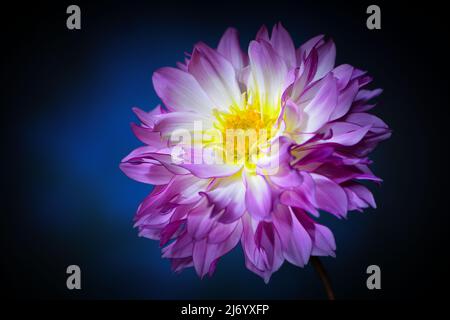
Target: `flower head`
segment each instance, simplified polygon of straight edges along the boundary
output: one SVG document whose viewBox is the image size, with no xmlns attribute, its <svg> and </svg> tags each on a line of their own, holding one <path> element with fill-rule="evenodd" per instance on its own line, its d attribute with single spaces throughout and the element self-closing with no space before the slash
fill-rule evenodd
<svg viewBox="0 0 450 320">
<path fill-rule="evenodd" d="M 380 89 L 371 90 L 363 89 L 372 79 L 365 72 L 346 64 L 335 67 L 336 50 L 333 41 L 318 35 L 296 49 L 290 36 L 281 24 L 276 24 L 270 36 L 266 28 L 262 27 L 245 54 L 240 48 L 237 31 L 231 28 L 226 31 L 216 49 L 199 42 L 191 54 L 175 68 L 167 67 L 157 70 L 153 76 L 153 85 L 165 108 L 159 106 L 150 112 L 134 109 L 142 124 L 131 126 L 135 134 L 145 145 L 136 149 L 123 159 L 120 168 L 132 179 L 156 186 L 138 208 L 135 223 L 140 235 L 160 241 L 164 258 L 169 258 L 175 271 L 193 266 L 200 277 L 213 273 L 220 258 L 241 242 L 247 268 L 269 281 L 272 273 L 279 269 L 284 260 L 301 267 L 307 264 L 310 256 L 334 256 L 335 242 L 332 232 L 326 227 L 315 222 L 321 209 L 339 218 L 346 217 L 348 211 L 376 206 L 370 191 L 359 180 L 382 181 L 369 170 L 369 154 L 379 142 L 390 137 L 390 130 L 382 120 L 366 112 L 375 106 L 370 101 L 381 93 Z"/>
</svg>

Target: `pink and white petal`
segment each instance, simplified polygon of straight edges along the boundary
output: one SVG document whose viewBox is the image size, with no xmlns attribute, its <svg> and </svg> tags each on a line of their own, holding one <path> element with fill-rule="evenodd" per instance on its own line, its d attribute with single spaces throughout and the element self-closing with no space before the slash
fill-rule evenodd
<svg viewBox="0 0 450 320">
<path fill-rule="evenodd" d="M 340 91 L 344 90 L 344 89 L 352 79 L 352 76 L 354 72 L 354 68 L 350 65 L 346 64 L 343 64 L 338 66 L 332 70 L 333 75 L 337 78 L 338 90 Z M 357 80 L 355 82 L 358 84 Z"/>
<path fill-rule="evenodd" d="M 248 85 L 251 74 L 251 67 L 250 65 L 246 65 L 243 69 L 242 68 L 238 74 L 238 81 L 241 86 L 243 89 L 244 92 L 247 85 Z"/>
<path fill-rule="evenodd" d="M 225 240 L 220 243 L 218 243 L 216 249 L 215 249 L 217 257 L 218 258 L 224 255 L 234 248 L 239 242 L 242 236 L 243 230 L 243 226 L 241 221 L 240 220 L 233 223 L 235 225 L 234 229 L 231 233 Z M 222 223 L 218 223 L 213 229 L 220 228 L 224 225 Z M 211 243 L 212 242 L 208 239 L 209 243 Z"/>
<path fill-rule="evenodd" d="M 314 243 L 312 251 L 312 256 L 330 256 L 335 257 L 336 244 L 334 236 L 330 229 L 324 226 L 319 224 L 315 224 L 314 233 Z"/>
<path fill-rule="evenodd" d="M 318 64 L 317 71 L 313 80 L 314 81 L 322 78 L 330 72 L 334 68 L 336 55 L 336 48 L 334 43 L 331 39 L 324 43 L 324 44 L 317 48 L 318 58 Z"/>
<path fill-rule="evenodd" d="M 371 206 L 372 208 L 376 208 L 376 204 L 373 196 L 371 192 L 364 186 L 360 184 L 356 183 L 352 183 L 345 186 L 345 190 L 349 198 L 349 203 L 352 203 L 354 205 L 355 209 L 364 208 Z"/>
<path fill-rule="evenodd" d="M 216 178 L 232 176 L 240 170 L 241 170 L 242 166 L 238 165 L 224 164 L 209 164 L 201 163 L 197 164 L 193 163 L 183 163 L 178 165 L 183 168 L 184 168 L 193 174 L 194 176 L 205 179 L 208 178 Z"/>
<path fill-rule="evenodd" d="M 335 257 L 335 253 L 336 247 L 334 236 L 330 230 L 326 227 L 322 225 L 315 223 L 306 213 L 299 210 L 294 210 L 295 215 L 300 222 L 308 232 L 313 242 L 311 255 L 316 256 L 330 256 Z"/>
<path fill-rule="evenodd" d="M 269 33 L 267 28 L 264 24 L 258 31 L 255 37 L 256 40 L 263 40 L 269 42 Z"/>
<path fill-rule="evenodd" d="M 302 178 L 294 168 L 290 164 L 293 158 L 292 154 L 290 152 L 291 148 L 294 144 L 294 141 L 284 136 L 282 136 L 272 142 L 272 145 L 269 154 L 262 156 L 257 162 L 256 173 L 265 176 L 272 183 L 282 188 L 287 188 L 297 186 L 302 182 Z"/>
<path fill-rule="evenodd" d="M 205 191 L 208 182 L 207 180 L 199 179 L 191 175 L 175 175 L 172 180 L 168 184 L 157 189 L 155 188 L 150 195 L 146 197 L 139 207 L 134 220 L 138 220 L 143 216 L 152 212 L 163 212 L 169 210 L 174 207 L 176 207 L 174 215 L 179 208 L 182 208 L 181 213 L 185 212 L 182 205 L 170 202 L 177 199 L 196 196 L 200 199 L 200 192 Z M 190 193 L 185 195 L 186 190 Z M 194 187 L 197 189 L 190 189 L 190 187 Z"/>
<path fill-rule="evenodd" d="M 344 187 L 344 189 L 347 195 L 348 199 L 348 210 L 350 211 L 357 210 L 361 212 L 366 208 L 368 207 L 368 204 L 357 196 L 353 191 L 349 189 Z"/>
<path fill-rule="evenodd" d="M 132 108 L 133 111 L 141 122 L 142 122 L 142 124 L 150 128 L 152 128 L 154 124 L 155 118 L 155 116 L 162 114 L 164 112 L 160 105 L 158 105 L 153 109 L 149 112 L 146 112 L 141 109 L 136 107 Z"/>
<path fill-rule="evenodd" d="M 272 274 L 280 268 L 284 261 L 282 248 L 281 243 L 279 236 L 272 223 L 264 222 L 260 222 L 255 232 L 255 243 L 258 250 L 256 253 L 256 260 L 262 268 L 261 267 L 262 273 L 261 274 L 264 278 L 264 282 L 268 283 Z M 257 268 L 259 266 L 256 264 Z"/>
<path fill-rule="evenodd" d="M 288 68 L 292 68 L 296 66 L 296 62 L 295 47 L 293 41 L 291 37 L 287 31 L 280 22 L 273 27 L 270 41 L 273 47 L 279 56 L 283 58 Z"/>
<path fill-rule="evenodd" d="M 362 199 L 370 205 L 371 207 L 376 208 L 376 203 L 372 193 L 367 188 L 362 185 L 355 184 L 355 185 L 350 186 L 350 189 Z"/>
<path fill-rule="evenodd" d="M 209 191 L 205 192 L 205 194 L 211 204 L 214 205 L 214 215 L 222 212 L 218 220 L 223 223 L 230 223 L 235 221 L 243 215 L 246 209 L 245 200 L 245 188 L 242 179 L 237 177 L 228 177 L 224 178 L 215 179 L 214 183 L 211 186 Z"/>
<path fill-rule="evenodd" d="M 174 272 L 180 272 L 184 269 L 189 267 L 193 267 L 193 262 L 192 257 L 188 257 L 184 258 L 176 258 L 170 259 L 171 261 L 171 267 Z"/>
<path fill-rule="evenodd" d="M 176 152 L 172 150 L 174 150 L 174 148 L 164 148 L 166 149 L 161 149 L 155 152 L 150 152 L 142 156 L 146 159 L 154 160 L 158 162 L 168 169 L 171 172 L 176 175 L 185 175 L 189 174 L 189 171 L 183 168 L 178 165 L 178 162 L 174 161 Z"/>
<path fill-rule="evenodd" d="M 149 153 L 150 154 L 158 151 L 158 149 L 153 146 L 143 146 L 135 149 L 129 154 L 120 161 L 122 162 L 139 161 L 143 161 L 142 158 L 148 158 Z"/>
<path fill-rule="evenodd" d="M 277 186 L 281 188 L 288 188 L 295 187 L 302 183 L 302 178 L 298 171 L 290 167 L 280 167 L 280 168 L 277 174 L 268 176 L 268 179 Z"/>
<path fill-rule="evenodd" d="M 249 46 L 249 56 L 252 75 L 249 80 L 249 89 L 252 93 L 259 94 L 259 100 L 263 107 L 273 108 L 278 106 L 287 75 L 288 75 L 288 70 L 285 63 L 279 55 L 275 51 L 268 42 L 261 40 L 263 41 L 252 41 Z"/>
<path fill-rule="evenodd" d="M 148 227 L 158 229 L 162 229 L 168 225 L 170 221 L 172 214 L 173 210 L 172 209 L 169 213 L 159 212 L 152 212 L 139 218 L 139 220 L 135 221 L 134 226 L 135 227 Z"/>
<path fill-rule="evenodd" d="M 305 90 L 306 87 L 310 84 L 313 79 L 317 70 L 318 62 L 317 50 L 313 49 L 306 59 L 302 67 L 303 67 L 299 76 L 288 90 L 289 98 L 298 103 L 301 96 Z"/>
<path fill-rule="evenodd" d="M 324 80 L 322 84 L 315 97 L 308 103 L 304 106 L 304 110 L 306 125 L 303 131 L 307 133 L 312 133 L 316 131 L 329 121 L 330 117 L 334 110 L 336 106 L 337 102 L 337 88 L 335 79 L 332 75 L 328 75 Z"/>
<path fill-rule="evenodd" d="M 243 231 L 241 242 L 244 252 L 245 260 L 247 268 L 263 278 L 267 284 L 270 279 L 272 273 L 278 270 L 282 264 L 284 260 L 282 252 L 282 248 L 281 241 L 277 232 L 272 224 L 267 222 L 260 222 L 258 223 L 252 219 L 248 214 L 242 217 Z"/>
<path fill-rule="evenodd" d="M 315 172 L 321 175 L 327 176 L 335 182 L 339 184 L 353 179 L 368 180 L 379 182 L 383 181 L 379 177 L 375 176 L 365 165 L 336 165 L 329 163 L 325 163 L 315 170 Z"/>
<path fill-rule="evenodd" d="M 212 119 L 206 115 L 201 114 L 192 112 L 170 112 L 157 117 L 153 130 L 161 133 L 161 136 L 177 141 L 185 135 L 190 137 L 190 134 L 196 131 L 206 130 L 212 127 Z"/>
<path fill-rule="evenodd" d="M 194 267 L 199 277 L 203 278 L 209 271 L 211 265 L 215 259 L 215 254 L 212 246 L 207 244 L 207 240 L 206 238 L 199 241 L 196 241 L 194 245 L 193 254 Z"/>
<path fill-rule="evenodd" d="M 312 148 L 302 150 L 296 154 L 298 154 L 299 158 L 295 163 L 296 167 L 300 168 L 311 163 L 321 163 L 327 160 L 334 152 L 334 147 L 327 145 L 325 146 L 317 145 Z"/>
<path fill-rule="evenodd" d="M 326 143 L 330 143 L 339 144 L 345 146 L 352 146 L 360 142 L 364 138 L 371 128 L 371 125 L 367 125 L 362 127 L 345 122 L 337 122 L 332 124 L 328 127 L 331 132 L 332 136 L 328 139 L 322 141 Z"/>
<path fill-rule="evenodd" d="M 319 45 L 324 42 L 323 41 L 324 35 L 319 35 L 315 37 L 314 37 L 306 42 L 296 50 L 297 64 L 298 65 L 300 65 L 308 56 L 313 48 L 317 47 Z"/>
<path fill-rule="evenodd" d="M 172 239 L 179 235 L 179 231 L 182 230 L 182 227 L 185 222 L 185 220 L 177 220 L 172 222 L 171 222 L 165 226 L 162 230 L 160 234 L 160 247 L 164 246 L 165 245 Z"/>
<path fill-rule="evenodd" d="M 272 193 L 270 187 L 263 176 L 256 174 L 248 173 L 246 170 L 244 173 L 244 180 L 246 189 L 245 194 L 245 200 L 247 211 L 251 214 L 254 219 L 259 220 L 263 220 L 269 216 L 272 209 Z"/>
<path fill-rule="evenodd" d="M 208 234 L 213 226 L 217 219 L 212 216 L 213 206 L 209 205 L 206 200 L 202 200 L 193 208 L 189 212 L 187 218 L 187 230 L 189 234 L 194 240 L 198 241 L 208 236 Z"/>
<path fill-rule="evenodd" d="M 158 164 L 143 161 L 141 162 L 122 162 L 120 165 L 120 169 L 130 178 L 135 180 L 139 182 L 156 185 L 163 185 L 169 183 L 174 175 L 163 166 Z"/>
<path fill-rule="evenodd" d="M 356 101 L 352 104 L 350 112 L 361 113 L 359 112 L 364 112 L 368 111 L 372 109 L 377 105 L 375 104 L 371 104 L 361 101 Z"/>
<path fill-rule="evenodd" d="M 220 41 L 217 48 L 217 51 L 230 61 L 234 68 L 237 74 L 244 66 L 248 64 L 248 59 L 242 51 L 240 47 L 239 40 L 239 36 L 238 31 L 234 28 L 228 28 L 225 32 Z"/>
<path fill-rule="evenodd" d="M 208 187 L 210 180 L 208 179 L 199 179 L 194 177 L 190 179 L 187 179 L 191 182 L 188 184 L 183 184 L 183 188 L 177 196 L 173 197 L 169 202 L 182 205 L 188 205 L 196 203 L 201 199 L 202 194 Z"/>
<path fill-rule="evenodd" d="M 281 243 L 278 232 L 277 231 L 272 223 L 264 221 L 260 221 L 258 225 L 255 232 L 255 243 L 257 248 L 264 251 L 263 261 L 266 266 L 266 269 L 278 269 L 281 265 L 283 261 Z"/>
<path fill-rule="evenodd" d="M 195 78 L 214 104 L 214 107 L 224 110 L 226 110 L 232 105 L 240 105 L 241 95 L 235 71 L 231 63 L 213 49 L 202 43 L 198 43 L 195 47 L 191 60 L 188 67 L 189 73 L 191 73 Z"/>
<path fill-rule="evenodd" d="M 338 98 L 336 107 L 332 114 L 330 118 L 330 121 L 332 121 L 340 118 L 345 115 L 349 111 L 352 104 L 358 92 L 358 85 L 356 81 L 352 81 L 344 90 L 340 92 Z"/>
<path fill-rule="evenodd" d="M 172 111 L 186 111 L 195 112 L 203 114 L 210 114 L 214 104 L 205 93 L 193 75 L 179 69 L 169 67 L 165 67 L 154 72 L 152 79 L 155 90 L 158 95 L 164 103 L 167 108 Z"/>
<path fill-rule="evenodd" d="M 291 208 L 279 204 L 273 213 L 273 223 L 280 236 L 281 242 L 283 246 L 283 254 L 285 259 L 296 266 L 302 267 L 308 263 L 312 248 L 312 241 L 310 236 L 306 230 L 293 213 Z"/>
<path fill-rule="evenodd" d="M 374 133 L 380 134 L 381 133 L 386 133 L 389 128 L 387 124 L 382 120 L 374 115 L 367 113 L 356 113 L 356 112 L 348 115 L 345 119 L 347 122 L 356 124 L 360 126 L 370 126 L 370 131 Z"/>
<path fill-rule="evenodd" d="M 290 134 L 295 134 L 299 133 L 297 129 L 300 129 L 302 124 L 303 112 L 299 107 L 299 106 L 292 101 L 293 100 L 288 100 L 285 105 L 284 109 L 284 113 L 285 131 Z"/>
<path fill-rule="evenodd" d="M 235 232 L 236 228 L 241 228 L 242 224 L 241 219 L 239 219 L 235 221 L 230 223 L 223 223 L 219 221 L 219 222 L 218 224 L 217 222 L 208 235 L 208 243 L 215 244 L 223 242 L 228 239 L 233 232 Z"/>
<path fill-rule="evenodd" d="M 200 277 L 204 277 L 207 273 L 211 274 L 215 270 L 215 266 L 219 258 L 227 253 L 235 247 L 239 241 L 241 237 L 242 233 L 242 224 L 238 223 L 235 228 L 231 234 L 227 239 L 220 243 L 208 243 L 207 238 L 195 242 L 193 250 L 193 256 L 194 266 L 197 273 Z"/>
<path fill-rule="evenodd" d="M 372 99 L 375 98 L 380 95 L 383 91 L 382 89 L 378 88 L 379 89 L 370 90 L 366 90 L 364 89 L 359 91 L 355 99 L 357 101 L 361 100 L 363 101 L 367 101 Z"/>
<path fill-rule="evenodd" d="M 287 190 L 282 192 L 279 199 L 280 199 L 281 204 L 288 206 L 299 208 L 308 212 L 313 215 L 317 217 L 319 216 L 319 212 L 303 192 L 299 191 L 291 190 Z"/>
<path fill-rule="evenodd" d="M 151 129 L 151 128 L 139 126 L 133 123 L 132 122 L 131 127 L 133 132 L 138 139 L 144 143 L 148 145 L 153 146 L 157 148 L 163 148 L 167 146 L 166 142 L 163 142 L 163 140 L 160 132 L 156 132 Z"/>
<path fill-rule="evenodd" d="M 176 240 L 168 245 L 162 249 L 162 257 L 167 258 L 183 258 L 192 257 L 193 253 L 194 246 L 194 242 L 186 230 L 185 230 L 183 234 L 179 236 Z"/>
<path fill-rule="evenodd" d="M 148 162 L 157 164 L 161 164 L 174 174 L 179 175 L 183 175 L 189 173 L 186 169 L 177 166 L 173 164 L 172 157 L 172 148 L 167 148 L 158 149 L 151 146 L 145 146 L 134 149 L 135 150 L 122 160 L 122 162 L 134 162 L 132 163 Z"/>
<path fill-rule="evenodd" d="M 159 228 L 155 228 L 147 227 L 143 226 L 145 227 L 139 228 L 138 236 L 141 237 L 147 238 L 153 240 L 158 240 L 160 239 L 161 229 Z"/>
<path fill-rule="evenodd" d="M 180 221 L 186 221 L 187 215 L 192 208 L 195 204 L 191 203 L 192 204 L 182 205 L 177 205 L 171 213 L 171 222 Z"/>
<path fill-rule="evenodd" d="M 317 206 L 321 209 L 333 214 L 339 218 L 346 217 L 347 210 L 348 206 L 348 202 L 346 194 L 344 190 L 336 183 L 322 175 L 312 173 L 310 174 L 314 181 L 316 186 L 316 193 L 315 195 Z"/>
</svg>

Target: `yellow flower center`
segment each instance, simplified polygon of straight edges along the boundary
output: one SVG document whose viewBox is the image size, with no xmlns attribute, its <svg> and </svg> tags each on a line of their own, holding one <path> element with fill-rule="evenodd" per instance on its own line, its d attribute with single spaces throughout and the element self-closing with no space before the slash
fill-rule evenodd
<svg viewBox="0 0 450 320">
<path fill-rule="evenodd" d="M 220 134 L 224 153 L 224 159 L 226 163 L 235 164 L 243 164 L 250 170 L 255 169 L 256 161 L 260 154 L 260 148 L 266 148 L 268 141 L 277 133 L 276 122 L 278 116 L 278 112 L 265 113 L 260 111 L 268 108 L 260 108 L 258 103 L 251 104 L 245 101 L 244 107 L 232 106 L 226 111 L 213 110 L 215 118 L 214 127 Z"/>
</svg>

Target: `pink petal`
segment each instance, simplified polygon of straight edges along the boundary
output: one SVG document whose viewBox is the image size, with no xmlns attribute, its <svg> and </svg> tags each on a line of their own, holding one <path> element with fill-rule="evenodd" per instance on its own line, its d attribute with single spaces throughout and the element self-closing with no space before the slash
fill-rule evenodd
<svg viewBox="0 0 450 320">
<path fill-rule="evenodd" d="M 163 166 L 143 161 L 141 162 L 124 162 L 120 164 L 120 169 L 130 178 L 140 182 L 149 184 L 158 185 L 168 184 L 174 175 Z"/>
<path fill-rule="evenodd" d="M 289 97 L 294 101 L 299 102 L 299 99 L 302 94 L 307 86 L 312 81 L 317 70 L 318 60 L 317 51 L 313 49 L 305 61 L 303 65 L 303 69 L 299 77 L 297 78 L 289 89 Z"/>
<path fill-rule="evenodd" d="M 158 116 L 155 120 L 154 131 L 160 132 L 162 137 L 172 138 L 177 141 L 183 133 L 189 134 L 193 132 L 196 128 L 201 128 L 204 130 L 208 129 L 212 127 L 212 119 L 206 115 L 201 114 L 192 112 L 171 112 Z"/>
<path fill-rule="evenodd" d="M 243 181 L 239 178 L 229 177 L 228 178 L 216 179 L 212 185 L 210 191 L 204 192 L 210 203 L 214 205 L 214 213 L 218 213 L 224 211 L 218 220 L 223 223 L 230 223 L 240 218 L 244 213 L 246 209 L 245 202 L 245 189 Z"/>
<path fill-rule="evenodd" d="M 193 252 L 193 256 L 194 266 L 197 273 L 200 277 L 202 277 L 209 273 L 210 274 L 215 268 L 215 264 L 219 258 L 227 253 L 236 246 L 239 241 L 241 237 L 242 231 L 242 224 L 238 223 L 232 233 L 227 239 L 220 243 L 214 244 L 208 243 L 206 238 L 202 240 L 195 242 Z M 211 268 L 212 264 L 214 266 Z"/>
<path fill-rule="evenodd" d="M 302 177 L 302 184 L 298 187 L 295 190 L 302 200 L 303 205 L 304 209 L 315 216 L 320 216 L 316 208 L 317 207 L 316 198 L 316 188 L 315 181 L 309 173 L 300 171 L 299 173 Z"/>
<path fill-rule="evenodd" d="M 324 42 L 323 41 L 324 35 L 319 35 L 315 37 L 314 37 L 306 42 L 296 50 L 297 64 L 299 65 L 307 58 L 313 48 Z"/>
<path fill-rule="evenodd" d="M 312 241 L 308 233 L 289 207 L 288 207 L 279 204 L 273 213 L 273 221 L 283 244 L 283 253 L 286 260 L 295 265 L 302 267 L 308 263 L 312 248 Z"/>
<path fill-rule="evenodd" d="M 162 257 L 167 258 L 185 258 L 193 256 L 194 242 L 193 240 L 186 231 L 174 241 L 162 249 Z"/>
<path fill-rule="evenodd" d="M 262 41 L 251 41 L 249 48 L 249 56 L 252 75 L 249 86 L 251 91 L 259 94 L 259 98 L 262 104 L 272 108 L 277 106 L 282 93 L 283 86 L 288 72 L 286 65 L 282 59 L 274 50 L 269 43 Z"/>
<path fill-rule="evenodd" d="M 155 116 L 159 115 L 163 113 L 164 113 L 160 105 L 158 105 L 158 106 L 149 112 L 146 112 L 136 107 L 132 108 L 133 111 L 142 123 L 146 126 L 152 128 L 154 124 L 154 122 Z"/>
<path fill-rule="evenodd" d="M 367 101 L 372 99 L 380 95 L 383 91 L 382 89 L 376 89 L 374 90 L 360 90 L 357 95 L 355 99 L 356 100 L 360 100 Z"/>
<path fill-rule="evenodd" d="M 272 273 L 278 270 L 282 264 L 284 260 L 282 252 L 281 241 L 277 232 L 272 224 L 267 222 L 260 222 L 256 224 L 255 223 L 250 216 L 247 215 L 242 217 L 243 227 L 243 233 L 241 243 L 243 249 L 247 268 L 263 278 L 267 284 L 270 279 Z"/>
<path fill-rule="evenodd" d="M 200 240 L 208 236 L 208 234 L 213 226 L 217 219 L 213 218 L 211 215 L 213 207 L 208 205 L 207 201 L 201 201 L 196 207 L 189 211 L 187 219 L 187 230 L 191 237 L 195 240 Z"/>
<path fill-rule="evenodd" d="M 330 72 L 334 67 L 336 55 L 336 48 L 334 43 L 331 39 L 324 44 L 317 48 L 318 58 L 318 66 L 316 74 L 313 80 L 314 81 L 322 78 Z"/>
<path fill-rule="evenodd" d="M 237 165 L 225 164 L 198 164 L 184 163 L 179 165 L 181 167 L 186 169 L 194 175 L 200 178 L 208 178 L 227 177 L 232 175 L 241 170 L 241 166 Z"/>
<path fill-rule="evenodd" d="M 352 81 L 348 86 L 347 88 L 340 92 L 338 98 L 336 107 L 332 114 L 330 118 L 330 121 L 335 120 L 345 115 L 349 110 L 355 98 L 358 91 L 358 85 L 356 81 Z"/>
<path fill-rule="evenodd" d="M 131 124 L 132 130 L 133 132 L 138 139 L 144 143 L 148 145 L 157 147 L 158 148 L 164 148 L 166 145 L 162 140 L 160 132 L 155 132 L 151 129 L 146 127 L 142 127 L 133 123 Z"/>
<path fill-rule="evenodd" d="M 331 74 L 325 78 L 320 88 L 315 96 L 304 108 L 304 112 L 307 116 L 307 124 L 304 130 L 307 133 L 311 133 L 321 128 L 324 124 L 328 122 L 336 106 L 337 100 L 337 91 L 336 82 Z"/>
<path fill-rule="evenodd" d="M 343 65 L 338 66 L 332 70 L 333 75 L 337 78 L 338 90 L 341 91 L 346 87 L 352 78 L 353 73 L 354 69 L 351 65 L 345 64 L 341 64 Z M 354 82 L 358 83 L 357 81 Z"/>
<path fill-rule="evenodd" d="M 335 257 L 335 253 L 336 247 L 334 236 L 332 232 L 326 227 L 322 225 L 316 223 L 309 217 L 305 213 L 300 210 L 295 210 L 295 215 L 297 218 L 307 231 L 312 240 L 313 243 L 311 255 L 318 256 L 330 256 Z"/>
<path fill-rule="evenodd" d="M 348 196 L 349 202 L 352 206 L 350 209 L 351 210 L 367 208 L 370 204 L 371 207 L 376 208 L 376 204 L 373 196 L 371 192 L 364 186 L 360 184 L 354 183 L 345 186 L 345 190 Z"/>
<path fill-rule="evenodd" d="M 338 217 L 345 217 L 347 212 L 347 198 L 346 194 L 342 188 L 338 184 L 327 178 L 321 175 L 311 173 L 311 177 L 312 177 L 316 185 L 316 202 L 319 208 L 335 215 Z"/>
<path fill-rule="evenodd" d="M 334 250 L 336 250 L 336 246 L 334 236 L 330 229 L 324 226 L 319 224 L 315 224 L 314 235 L 314 245 L 312 251 L 312 255 L 317 256 L 335 256 Z"/>
<path fill-rule="evenodd" d="M 372 172 L 368 171 L 366 166 L 360 165 L 341 165 L 337 166 L 329 163 L 325 163 L 315 170 L 316 173 L 332 178 L 336 183 L 340 183 L 348 181 L 354 179 L 360 179 L 376 181 L 381 182 L 382 180 L 374 175 Z"/>
<path fill-rule="evenodd" d="M 238 31 L 233 28 L 228 28 L 225 32 L 220 41 L 217 48 L 217 51 L 230 61 L 234 68 L 236 72 L 240 71 L 248 62 L 248 57 L 245 56 L 240 47 L 239 42 L 239 38 Z"/>
<path fill-rule="evenodd" d="M 150 195 L 146 197 L 139 207 L 135 219 L 137 220 L 146 215 L 153 212 L 162 212 L 167 210 L 166 207 L 172 208 L 175 207 L 183 209 L 182 207 L 171 203 L 171 200 L 175 199 L 190 198 L 196 196 L 199 201 L 201 197 L 198 192 L 205 191 L 208 181 L 199 179 L 190 175 L 175 175 L 172 180 L 168 184 L 157 189 L 154 189 Z M 189 187 L 195 188 L 193 190 Z M 187 190 L 189 194 L 186 193 Z"/>
<path fill-rule="evenodd" d="M 157 70 L 153 75 L 153 85 L 158 95 L 162 100 L 168 109 L 172 111 L 189 111 L 207 114 L 209 114 L 214 106 L 213 102 L 209 98 L 192 75 L 179 69 L 168 67 Z"/>
<path fill-rule="evenodd" d="M 194 76 L 204 91 L 209 96 L 215 107 L 226 110 L 232 105 L 240 105 L 241 94 L 234 69 L 231 63 L 221 55 L 203 43 L 198 43 L 195 48 L 190 62 L 188 68 L 189 72 Z"/>
<path fill-rule="evenodd" d="M 180 272 L 184 269 L 193 266 L 193 262 L 192 257 L 188 257 L 184 258 L 175 258 L 171 259 L 171 267 L 174 272 Z"/>
<path fill-rule="evenodd" d="M 378 134 L 381 133 L 386 133 L 388 129 L 389 129 L 387 124 L 379 118 L 374 115 L 366 113 L 352 113 L 346 117 L 345 121 L 356 124 L 360 126 L 370 126 L 370 131 Z"/>
<path fill-rule="evenodd" d="M 232 233 L 236 231 L 236 228 L 241 228 L 242 224 L 240 219 L 230 223 L 217 223 L 212 229 L 208 235 L 208 243 L 214 244 L 215 243 L 220 243 L 226 241 L 232 234 Z"/>
<path fill-rule="evenodd" d="M 272 149 L 270 154 L 260 158 L 257 163 L 256 173 L 265 176 L 272 183 L 280 187 L 285 188 L 293 187 L 298 185 L 302 182 L 302 178 L 294 168 L 290 164 L 293 158 L 293 157 L 290 151 L 294 143 L 292 140 L 283 136 L 272 142 Z"/>
<path fill-rule="evenodd" d="M 262 220 L 270 215 L 272 208 L 272 196 L 270 188 L 263 176 L 246 172 L 244 175 L 244 179 L 246 188 L 245 197 L 245 201 L 248 211 L 254 218 L 258 220 Z"/>
<path fill-rule="evenodd" d="M 258 31 L 255 37 L 256 40 L 263 40 L 269 42 L 269 35 L 267 27 L 264 24 Z"/>
<path fill-rule="evenodd" d="M 296 62 L 295 49 L 294 44 L 291 37 L 287 31 L 280 22 L 273 27 L 271 38 L 270 41 L 273 47 L 279 56 L 283 58 L 288 68 L 292 68 L 292 67 L 296 66 Z"/>
<path fill-rule="evenodd" d="M 311 163 L 320 163 L 326 160 L 333 154 L 334 150 L 334 148 L 329 146 L 320 146 L 320 145 L 307 150 L 302 150 L 302 155 L 300 159 L 295 163 L 296 167 L 300 167 Z"/>
<path fill-rule="evenodd" d="M 362 127 L 345 122 L 335 122 L 326 127 L 331 131 L 332 136 L 328 139 L 322 140 L 326 143 L 334 143 L 346 146 L 351 146 L 356 144 L 360 142 L 371 128 L 371 125 L 367 125 Z"/>
<path fill-rule="evenodd" d="M 169 223 L 161 232 L 160 245 L 161 247 L 165 245 L 171 239 L 175 236 L 176 236 L 177 231 L 179 231 L 181 226 L 182 226 L 185 221 L 183 220 L 176 220 L 176 221 Z"/>
</svg>

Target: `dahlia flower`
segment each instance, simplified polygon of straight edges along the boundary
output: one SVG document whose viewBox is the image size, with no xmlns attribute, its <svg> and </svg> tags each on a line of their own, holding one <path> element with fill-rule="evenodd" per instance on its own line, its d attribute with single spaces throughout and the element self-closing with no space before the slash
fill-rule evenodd
<svg viewBox="0 0 450 320">
<path fill-rule="evenodd" d="M 193 266 L 200 277 L 213 273 L 220 258 L 240 243 L 244 254 L 246 267 L 268 282 L 272 274 L 280 268 L 285 260 L 299 267 L 306 265 L 311 256 L 335 256 L 336 243 L 333 234 L 327 227 L 316 222 L 320 212 L 325 211 L 339 218 L 345 218 L 348 211 L 377 206 L 371 193 L 361 180 L 382 181 L 369 170 L 369 154 L 379 142 L 390 137 L 390 130 L 382 120 L 367 112 L 375 106 L 371 101 L 381 93 L 381 89 L 362 89 L 373 80 L 366 72 L 346 64 L 335 66 L 335 43 L 321 35 L 314 37 L 296 49 L 290 35 L 281 24 L 276 24 L 271 33 L 263 26 L 245 52 L 240 49 L 237 30 L 228 28 L 215 49 L 199 42 L 177 67 L 163 67 L 153 74 L 153 85 L 164 106 L 158 106 L 149 112 L 133 108 L 141 124 L 131 124 L 134 135 L 145 144 L 134 150 L 122 160 L 120 167 L 127 176 L 140 182 L 155 186 L 137 209 L 135 224 L 141 236 L 160 241 L 163 257 L 171 260 L 173 270 L 178 271 Z"/>
</svg>

